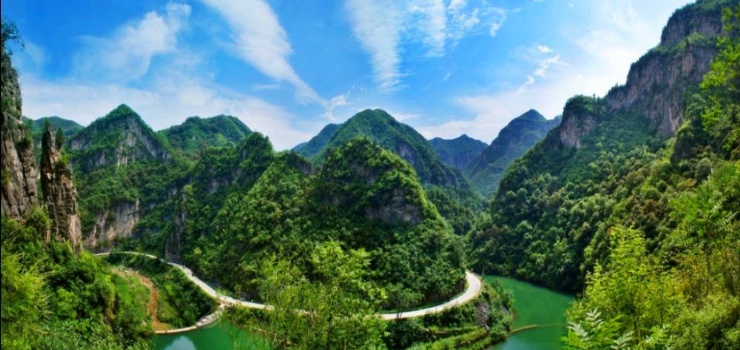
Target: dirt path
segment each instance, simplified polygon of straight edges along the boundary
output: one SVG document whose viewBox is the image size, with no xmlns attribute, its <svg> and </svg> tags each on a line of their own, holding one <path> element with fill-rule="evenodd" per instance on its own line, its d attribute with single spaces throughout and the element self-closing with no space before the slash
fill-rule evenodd
<svg viewBox="0 0 740 350">
<path fill-rule="evenodd" d="M 147 306 L 150 316 L 151 314 L 153 327 L 155 331 L 160 330 L 166 330 L 171 328 L 171 326 L 158 320 L 157 311 L 159 296 L 158 289 L 154 285 L 150 278 L 139 274 L 137 274 L 140 280 L 150 291 L 150 298 L 149 302 Z"/>
</svg>

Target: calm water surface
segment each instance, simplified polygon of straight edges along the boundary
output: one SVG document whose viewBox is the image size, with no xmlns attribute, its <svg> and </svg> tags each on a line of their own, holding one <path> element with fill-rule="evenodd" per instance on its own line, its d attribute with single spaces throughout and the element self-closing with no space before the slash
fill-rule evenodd
<svg viewBox="0 0 740 350">
<path fill-rule="evenodd" d="M 153 349 L 156 350 L 264 350 L 270 349 L 266 342 L 262 338 L 250 334 L 246 331 L 227 322 L 220 321 L 212 325 L 196 330 L 176 335 L 163 335 L 155 336 Z"/>
<path fill-rule="evenodd" d="M 535 324 L 540 327 L 515 333 L 509 337 L 507 341 L 494 347 L 495 350 L 526 350 L 531 349 L 546 350 L 563 348 L 559 338 L 565 334 L 565 325 L 566 321 L 564 313 L 573 300 L 573 296 L 563 294 L 527 283 L 508 278 L 496 276 L 486 276 L 487 281 L 497 280 L 513 292 L 516 317 L 512 327 L 514 329 Z"/>
</svg>

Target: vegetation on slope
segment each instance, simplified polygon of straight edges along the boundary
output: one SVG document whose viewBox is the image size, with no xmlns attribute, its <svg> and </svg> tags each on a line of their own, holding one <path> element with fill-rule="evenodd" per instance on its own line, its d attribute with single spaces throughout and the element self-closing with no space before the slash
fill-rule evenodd
<svg viewBox="0 0 740 350">
<path fill-rule="evenodd" d="M 338 126 L 329 125 L 317 136 L 301 149 L 299 153 L 309 155 L 315 153 L 312 160 L 319 165 L 324 161 L 330 149 L 342 146 L 351 140 L 360 137 L 365 138 L 401 157 L 413 167 L 425 188 L 430 194 L 429 198 L 437 208 L 440 213 L 452 226 L 457 235 L 464 235 L 470 228 L 470 222 L 484 209 L 485 201 L 470 188 L 467 181 L 458 170 L 446 166 L 436 155 L 430 143 L 411 127 L 397 121 L 384 110 L 367 110 L 358 113 L 346 122 Z M 332 131 L 336 126 L 336 131 Z"/>
<path fill-rule="evenodd" d="M 192 326 L 201 318 L 215 311 L 216 302 L 203 292 L 198 286 L 194 284 L 184 275 L 182 271 L 162 261 L 141 256 L 122 253 L 112 253 L 106 258 L 111 265 L 118 265 L 131 268 L 151 278 L 159 293 L 159 297 L 157 309 L 157 317 L 159 321 L 170 325 L 176 328 L 180 328 Z"/>
<path fill-rule="evenodd" d="M 230 194 L 217 216 L 213 236 L 204 240 L 208 246 L 193 253 L 194 261 L 200 261 L 199 267 L 208 275 L 216 278 L 227 287 L 251 298 L 259 298 L 260 265 L 275 254 L 299 267 L 310 266 L 307 260 L 316 246 L 322 242 L 339 241 L 344 249 L 365 249 L 370 256 L 373 282 L 387 289 L 391 306 L 397 308 L 429 301 L 446 299 L 462 287 L 464 257 L 459 239 L 451 235 L 449 228 L 426 198 L 412 168 L 397 156 L 365 140 L 355 140 L 331 152 L 320 171 L 311 175 L 311 164 L 293 152 L 279 154 L 249 190 Z"/>
<path fill-rule="evenodd" d="M 327 124 L 317 135 L 307 142 L 299 145 L 294 148 L 294 151 L 309 159 L 312 159 L 325 149 L 338 129 L 342 126 L 338 124 Z"/>
<path fill-rule="evenodd" d="M 490 217 L 478 223 L 469 237 L 474 248 L 472 256 L 476 266 L 485 270 L 514 276 L 560 290 L 578 291 L 583 288 L 586 274 L 598 262 L 603 262 L 609 257 L 608 234 L 610 227 L 620 224 L 643 231 L 649 252 L 654 252 L 659 247 L 675 223 L 669 219 L 671 190 L 675 180 L 668 176 L 644 184 L 645 177 L 667 168 L 678 167 L 688 174 L 693 171 L 696 176 L 709 170 L 710 157 L 690 171 L 670 157 L 671 148 L 651 117 L 632 112 L 628 109 L 611 110 L 603 99 L 580 96 L 571 99 L 565 106 L 563 124 L 508 168 L 490 210 Z M 675 85 L 685 84 L 684 90 L 696 91 L 698 87 L 683 79 Z M 647 102 L 651 96 L 662 96 L 651 88 L 640 97 Z M 687 121 L 693 107 L 690 102 L 687 106 Z M 692 6 L 678 13 L 691 14 Z M 650 73 L 661 77 L 660 70 Z M 689 189 L 681 186 L 679 192 Z"/>
</svg>

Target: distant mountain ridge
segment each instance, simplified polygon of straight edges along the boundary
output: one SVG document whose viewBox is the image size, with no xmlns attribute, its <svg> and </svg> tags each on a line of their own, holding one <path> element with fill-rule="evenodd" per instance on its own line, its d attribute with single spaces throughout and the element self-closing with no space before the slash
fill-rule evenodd
<svg viewBox="0 0 740 350">
<path fill-rule="evenodd" d="M 293 148 L 293 150 L 307 158 L 312 159 L 326 147 L 336 132 L 340 128 L 341 124 L 328 124 L 315 136 L 307 142 L 305 142 Z"/>
<path fill-rule="evenodd" d="M 455 168 L 461 171 L 487 147 L 487 144 L 479 140 L 474 139 L 464 134 L 457 138 L 448 140 L 437 137 L 429 141 L 437 156 L 444 163 L 448 166 Z"/>
<path fill-rule="evenodd" d="M 516 159 L 520 157 L 528 150 L 547 135 L 549 131 L 560 124 L 560 117 L 548 120 L 535 110 L 529 110 L 513 120 L 505 127 L 499 133 L 489 146 L 467 165 L 463 171 L 475 189 L 488 198 L 496 191 L 507 167 Z"/>
</svg>

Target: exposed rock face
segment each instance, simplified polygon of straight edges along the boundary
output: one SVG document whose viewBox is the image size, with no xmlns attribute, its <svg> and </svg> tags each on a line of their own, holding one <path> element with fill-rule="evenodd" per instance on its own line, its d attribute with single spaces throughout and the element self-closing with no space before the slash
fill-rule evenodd
<svg viewBox="0 0 740 350">
<path fill-rule="evenodd" d="M 606 105 L 611 111 L 626 110 L 638 113 L 650 119 L 652 123 L 663 136 L 673 136 L 684 121 L 684 97 L 687 89 L 700 83 L 703 77 L 709 70 L 711 61 L 718 52 L 715 47 L 695 45 L 690 45 L 680 52 L 652 52 L 642 57 L 637 63 L 633 64 L 629 74 L 626 85 L 613 89 L 605 98 Z"/>
<path fill-rule="evenodd" d="M 720 8 L 706 9 L 698 4 L 677 11 L 670 19 L 663 31 L 660 45 L 652 50 L 631 66 L 626 85 L 615 88 L 605 98 L 606 105 L 611 111 L 626 110 L 640 114 L 650 119 L 653 125 L 664 136 L 673 136 L 684 121 L 684 97 L 688 88 L 700 83 L 704 75 L 709 71 L 711 62 L 718 52 L 715 38 L 722 34 L 722 16 Z"/>
<path fill-rule="evenodd" d="M 2 121 L 0 127 L 0 137 L 2 156 L 2 166 L 1 170 L 2 182 L 2 202 L 1 209 L 2 215 L 6 215 L 12 218 L 21 218 L 33 206 L 38 204 L 36 159 L 34 154 L 33 141 L 30 132 L 26 130 L 21 115 L 22 101 L 17 72 L 12 66 L 10 58 L 3 50 L 1 68 Z"/>
<path fill-rule="evenodd" d="M 85 246 L 94 250 L 102 248 L 107 244 L 117 238 L 124 238 L 131 237 L 135 226 L 139 222 L 141 214 L 138 198 L 135 202 L 120 202 L 105 211 L 95 214 L 96 219 L 93 231 L 89 234 L 85 240 Z"/>
<path fill-rule="evenodd" d="M 52 225 L 44 240 L 48 243 L 52 239 L 69 241 L 77 252 L 81 249 L 81 236 L 82 236 L 80 219 L 78 215 L 77 191 L 72 180 L 72 171 L 70 166 L 63 160 L 62 155 L 58 148 L 56 137 L 51 127 L 44 132 L 42 139 L 41 182 L 44 199 Z"/>
<path fill-rule="evenodd" d="M 558 131 L 560 140 L 562 144 L 568 147 L 573 147 L 577 149 L 581 148 L 581 142 L 584 136 L 588 135 L 593 130 L 597 123 L 597 120 L 595 116 L 587 110 L 578 108 L 569 108 L 570 103 L 566 105 L 562 123 Z"/>
<path fill-rule="evenodd" d="M 721 34 L 723 30 L 722 21 L 721 10 L 718 8 L 706 11 L 699 11 L 687 8 L 684 8 L 677 11 L 672 15 L 662 33 L 661 38 L 661 45 L 668 46 L 672 46 L 678 44 L 685 38 L 694 33 L 698 33 L 703 35 L 712 37 Z"/>
</svg>

